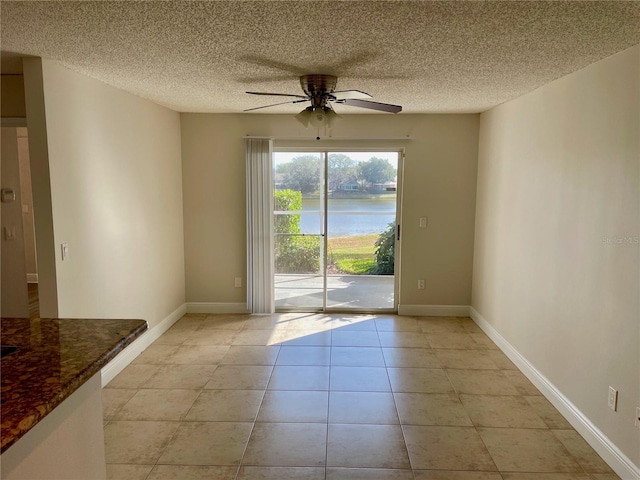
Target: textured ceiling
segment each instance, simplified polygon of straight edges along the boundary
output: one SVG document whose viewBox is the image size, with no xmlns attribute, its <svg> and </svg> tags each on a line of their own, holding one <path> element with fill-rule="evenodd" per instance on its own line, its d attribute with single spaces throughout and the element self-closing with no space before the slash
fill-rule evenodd
<svg viewBox="0 0 640 480">
<path fill-rule="evenodd" d="M 53 59 L 71 69 L 176 110 L 186 112 L 238 112 L 248 108 L 284 100 L 277 97 L 256 97 L 243 93 L 247 90 L 301 94 L 297 76 L 314 72 L 338 75 L 338 89 L 358 89 L 370 93 L 376 101 L 399 104 L 409 113 L 458 112 L 481 112 L 640 42 L 640 2 L 620 1 L 603 2 L 583 1 L 455 1 L 443 2 L 421 1 L 145 1 L 137 2 L 1 1 L 1 50 Z M 300 111 L 300 105 L 287 105 L 258 111 L 276 113 Z M 339 113 L 368 112 L 358 108 L 337 106 Z M 5 68 L 15 68 L 15 63 L 8 62 Z"/>
</svg>

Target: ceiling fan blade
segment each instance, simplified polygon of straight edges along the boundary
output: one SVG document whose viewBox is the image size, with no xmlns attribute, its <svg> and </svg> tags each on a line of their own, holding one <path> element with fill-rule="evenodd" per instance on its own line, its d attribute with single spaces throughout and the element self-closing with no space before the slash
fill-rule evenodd
<svg viewBox="0 0 640 480">
<path fill-rule="evenodd" d="M 305 96 L 303 99 L 277 103 L 258 107 L 250 108 L 242 111 L 246 112 L 266 108 L 279 105 L 290 104 L 305 102 L 308 100 Z"/>
<path fill-rule="evenodd" d="M 272 96 L 279 96 L 292 97 L 299 98 L 307 100 L 308 98 L 307 96 L 292 94 L 275 93 L 261 92 L 252 92 L 248 91 L 244 93 L 255 95 Z"/>
<path fill-rule="evenodd" d="M 392 113 L 397 113 L 402 111 L 402 107 L 397 105 L 388 104 L 358 99 L 346 99 L 338 102 L 346 105 L 364 108 L 387 112 Z"/>
<path fill-rule="evenodd" d="M 344 91 L 336 91 L 329 94 L 337 100 L 356 99 L 369 99 L 373 97 L 365 92 L 357 90 L 346 90 Z"/>
<path fill-rule="evenodd" d="M 295 65 L 290 64 L 255 55 L 244 55 L 239 59 L 246 62 L 252 63 L 256 65 L 271 68 L 277 70 L 288 72 L 298 76 L 305 74 L 306 72 L 305 70 Z"/>
<path fill-rule="evenodd" d="M 282 75 L 280 76 L 271 76 L 253 77 L 249 77 L 239 78 L 237 81 L 244 84 L 250 84 L 271 82 L 275 82 L 292 81 L 299 77 L 292 75 Z"/>
<path fill-rule="evenodd" d="M 372 52 L 363 51 L 361 52 L 357 52 L 334 65 L 335 71 L 342 71 L 349 68 L 353 67 L 354 65 L 365 64 L 370 62 L 380 56 L 378 53 Z"/>
<path fill-rule="evenodd" d="M 365 76 L 369 80 L 403 80 L 412 79 L 416 77 L 409 75 L 385 75 L 377 74 L 374 72 L 367 72 Z M 340 80 L 343 81 L 345 80 L 356 81 L 362 80 L 363 76 L 357 76 L 345 74 L 340 76 Z"/>
</svg>

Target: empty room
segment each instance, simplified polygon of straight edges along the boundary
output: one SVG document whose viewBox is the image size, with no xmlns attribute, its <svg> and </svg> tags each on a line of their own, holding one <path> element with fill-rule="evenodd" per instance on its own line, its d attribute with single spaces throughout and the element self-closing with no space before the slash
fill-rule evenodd
<svg viewBox="0 0 640 480">
<path fill-rule="evenodd" d="M 4 1 L 0 4 L 2 155 L 1 187 L 2 339 L 2 479 L 82 480 L 293 480 L 640 480 L 640 1 L 346 1 Z"/>
</svg>

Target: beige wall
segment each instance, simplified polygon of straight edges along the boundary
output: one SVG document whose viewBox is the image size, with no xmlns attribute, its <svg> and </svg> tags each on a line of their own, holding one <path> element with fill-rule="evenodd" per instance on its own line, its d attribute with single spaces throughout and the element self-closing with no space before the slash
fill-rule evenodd
<svg viewBox="0 0 640 480">
<path fill-rule="evenodd" d="M 42 60 L 43 85 L 50 172 L 59 317 L 144 318 L 153 326 L 184 304 L 184 255 L 182 211 L 182 183 L 179 114 L 69 70 L 51 61 Z M 61 261 L 60 244 L 69 243 L 69 258 Z"/>
<path fill-rule="evenodd" d="M 327 142 L 316 142 L 314 131 L 302 128 L 291 115 L 247 114 L 181 114 L 182 138 L 187 302 L 245 303 L 247 290 L 234 288 L 234 276 L 246 277 L 245 218 L 245 178 L 244 137 L 248 135 L 288 138 L 286 145 L 293 145 L 385 148 L 404 147 L 406 152 L 404 181 L 403 230 L 401 273 L 402 287 L 400 305 L 469 305 L 471 297 L 471 280 L 477 156 L 478 115 L 344 115 L 332 130 L 335 137 L 364 138 L 405 138 L 410 135 L 411 140 Z M 428 229 L 418 228 L 420 216 L 429 216 Z M 426 279 L 426 290 L 416 290 L 418 278 Z"/>
<path fill-rule="evenodd" d="M 26 111 L 28 119 L 28 145 L 31 175 L 31 180 L 34 210 L 33 208 L 36 243 L 36 251 L 38 271 L 38 292 L 40 316 L 44 318 L 58 318 L 58 294 L 56 282 L 56 246 L 54 242 L 54 232 L 48 145 L 44 95 L 42 63 L 40 58 L 31 57 L 23 59 Z"/>
<path fill-rule="evenodd" d="M 516 349 L 630 458 L 640 466 L 640 432 L 634 425 L 635 407 L 640 405 L 640 265 L 639 261 L 640 209 L 640 122 L 639 117 L 640 47 L 635 47 L 599 62 L 481 115 L 472 306 Z M 608 385 L 619 389 L 619 409 L 615 413 L 606 406 Z"/>
</svg>

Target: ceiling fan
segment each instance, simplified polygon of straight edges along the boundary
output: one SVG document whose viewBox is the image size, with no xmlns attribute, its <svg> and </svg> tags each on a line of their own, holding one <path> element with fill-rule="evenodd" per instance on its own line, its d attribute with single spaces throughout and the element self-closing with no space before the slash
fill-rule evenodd
<svg viewBox="0 0 640 480">
<path fill-rule="evenodd" d="M 330 104 L 335 103 L 392 113 L 397 113 L 403 110 L 401 106 L 371 101 L 372 96 L 359 90 L 352 90 L 336 91 L 338 77 L 332 75 L 320 74 L 300 75 L 300 85 L 305 95 L 259 92 L 245 92 L 254 95 L 292 97 L 294 100 L 247 109 L 246 112 L 279 105 L 308 102 L 312 104 L 295 117 L 299 121 L 305 126 L 311 125 L 317 127 L 330 126 L 334 119 L 338 117 Z"/>
</svg>

